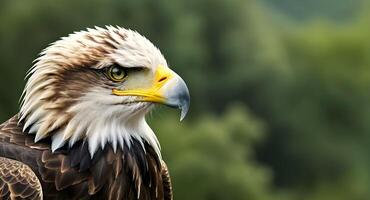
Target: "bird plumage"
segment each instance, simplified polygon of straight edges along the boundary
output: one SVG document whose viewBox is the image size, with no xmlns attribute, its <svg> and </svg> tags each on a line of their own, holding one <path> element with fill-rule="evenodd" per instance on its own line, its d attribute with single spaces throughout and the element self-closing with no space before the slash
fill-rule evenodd
<svg viewBox="0 0 370 200">
<path fill-rule="evenodd" d="M 43 51 L 28 74 L 28 81 L 25 88 L 20 112 L 0 126 L 0 162 L 0 194 L 5 198 L 22 197 L 28 194 L 29 199 L 92 199 L 142 199 L 167 200 L 172 199 L 172 187 L 168 169 L 161 156 L 159 143 L 156 136 L 145 120 L 145 115 L 156 102 L 183 109 L 182 115 L 186 114 L 189 104 L 189 92 L 184 82 L 178 75 L 168 68 L 167 63 L 160 51 L 148 40 L 136 32 L 122 28 L 109 26 L 105 28 L 96 28 L 74 33 L 52 44 Z"/>
<path fill-rule="evenodd" d="M 17 185 L 18 191 L 29 190 L 28 187 L 32 188 L 36 188 L 32 194 L 40 194 L 44 193 L 44 199 L 79 199 L 83 198 L 102 199 L 170 199 L 172 191 L 169 176 L 167 173 L 167 168 L 150 146 L 146 145 L 146 153 L 139 143 L 133 142 L 132 148 L 121 150 L 115 153 L 108 145 L 104 150 L 100 150 L 91 160 L 86 144 L 80 143 L 70 149 L 62 149 L 53 153 L 50 147 L 48 139 L 35 143 L 33 135 L 23 134 L 22 127 L 18 125 L 18 116 L 15 116 L 0 127 L 0 160 L 7 158 L 9 162 L 16 162 L 17 165 L 12 164 L 8 165 L 4 162 L 0 162 L 0 180 L 4 180 L 4 177 L 9 177 L 4 170 L 14 170 L 20 174 L 19 170 L 28 169 L 30 174 L 22 178 L 32 184 Z M 40 195 L 29 196 L 29 199 L 40 199 Z M 15 179 L 21 179 L 16 173 L 12 178 Z M 17 190 L 11 190 L 11 194 L 17 194 Z M 13 184 L 24 181 L 13 180 Z M 41 184 L 37 185 L 39 179 Z M 42 191 L 38 190 L 42 187 Z M 19 167 L 20 163 L 22 168 Z"/>
</svg>

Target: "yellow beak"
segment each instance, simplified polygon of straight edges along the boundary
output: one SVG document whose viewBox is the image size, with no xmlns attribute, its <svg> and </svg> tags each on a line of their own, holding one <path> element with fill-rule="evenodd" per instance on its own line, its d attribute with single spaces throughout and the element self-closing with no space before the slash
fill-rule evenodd
<svg viewBox="0 0 370 200">
<path fill-rule="evenodd" d="M 147 102 L 151 102 L 158 103 L 181 109 L 181 120 L 185 117 L 188 111 L 190 103 L 190 98 L 189 91 L 185 83 L 181 77 L 167 67 L 161 65 L 158 66 L 154 76 L 153 87 L 144 89 L 139 89 L 123 90 L 113 89 L 113 94 L 120 96 L 137 96 L 142 97 L 139 101 Z"/>
</svg>

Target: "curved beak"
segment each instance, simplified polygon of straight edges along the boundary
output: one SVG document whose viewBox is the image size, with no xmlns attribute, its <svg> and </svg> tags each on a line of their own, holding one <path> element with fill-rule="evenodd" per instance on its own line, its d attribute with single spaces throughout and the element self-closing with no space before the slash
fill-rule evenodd
<svg viewBox="0 0 370 200">
<path fill-rule="evenodd" d="M 167 67 L 161 65 L 156 69 L 153 85 L 151 88 L 143 89 L 137 89 L 123 90 L 113 89 L 113 94 L 120 96 L 136 96 L 143 97 L 139 101 L 159 103 L 175 108 L 181 109 L 181 114 L 180 121 L 182 121 L 185 117 L 188 112 L 190 104 L 190 96 L 188 88 L 186 84 L 182 78 L 173 71 Z"/>
<path fill-rule="evenodd" d="M 190 98 L 189 91 L 187 87 L 187 86 L 182 78 L 176 74 L 177 75 L 170 80 L 169 80 L 167 84 L 162 87 L 162 92 L 165 99 L 164 104 L 169 106 L 172 107 L 181 109 L 181 114 L 180 121 L 182 121 L 185 117 L 188 112 L 190 104 Z"/>
</svg>

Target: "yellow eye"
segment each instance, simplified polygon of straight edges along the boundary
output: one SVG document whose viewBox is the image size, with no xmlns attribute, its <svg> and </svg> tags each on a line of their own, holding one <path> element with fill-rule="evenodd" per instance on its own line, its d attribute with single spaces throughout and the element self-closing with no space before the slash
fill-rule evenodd
<svg viewBox="0 0 370 200">
<path fill-rule="evenodd" d="M 124 80 L 127 76 L 127 74 L 124 68 L 116 65 L 114 65 L 110 67 L 109 68 L 107 72 L 108 78 L 115 82 L 120 82 Z"/>
</svg>

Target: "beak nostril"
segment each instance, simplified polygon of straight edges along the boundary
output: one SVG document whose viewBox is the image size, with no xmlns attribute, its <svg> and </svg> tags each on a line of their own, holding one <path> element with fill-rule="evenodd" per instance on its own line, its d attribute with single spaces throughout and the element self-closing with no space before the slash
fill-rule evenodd
<svg viewBox="0 0 370 200">
<path fill-rule="evenodd" d="M 168 78 L 166 77 L 162 77 L 161 80 L 160 78 L 158 82 L 162 82 L 166 80 Z"/>
</svg>

